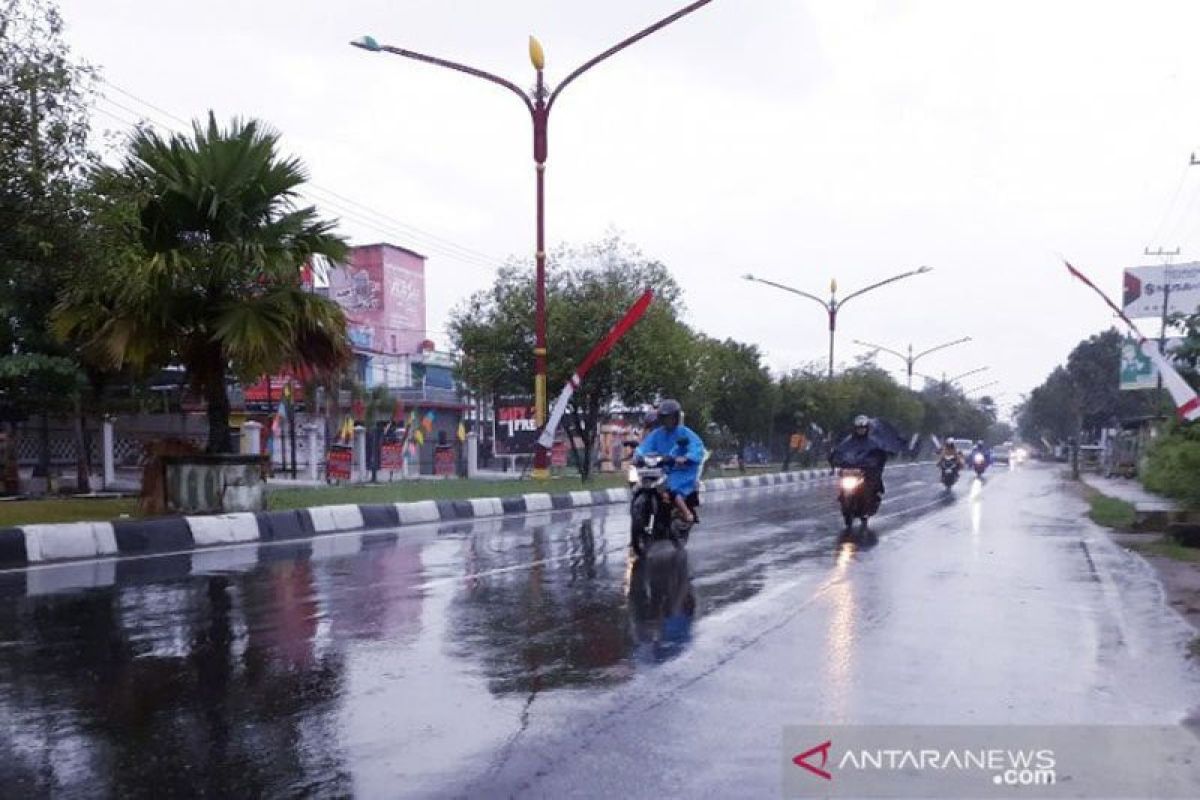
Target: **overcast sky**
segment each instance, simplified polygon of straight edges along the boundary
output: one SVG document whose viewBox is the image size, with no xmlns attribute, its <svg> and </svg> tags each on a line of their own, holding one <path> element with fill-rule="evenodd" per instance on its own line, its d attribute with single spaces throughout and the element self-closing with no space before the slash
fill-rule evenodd
<svg viewBox="0 0 1200 800">
<path fill-rule="evenodd" d="M 1061 252 L 1118 294 L 1122 267 L 1148 262 L 1143 247 L 1183 247 L 1183 260 L 1200 259 L 1200 169 L 1185 166 L 1200 141 L 1200 2 L 873 2 L 850 0 L 718 0 L 608 61 L 564 91 L 551 119 L 547 230 L 551 243 L 592 241 L 613 229 L 670 267 L 685 288 L 689 321 L 709 334 L 757 343 L 777 371 L 826 358 L 826 321 L 815 303 L 739 279 L 747 271 L 823 295 L 834 276 L 844 292 L 925 263 L 936 270 L 853 301 L 840 318 L 839 362 L 862 352 L 853 338 L 918 350 L 969 334 L 975 341 L 926 358 L 917 371 L 952 375 L 987 364 L 1004 406 L 1016 402 L 1084 337 L 1109 325 L 1111 316 L 1056 261 Z M 353 50 L 346 42 L 367 32 L 388 43 L 465 61 L 530 85 L 526 35 L 542 39 L 552 84 L 591 55 L 678 7 L 678 0 L 338 0 L 61 0 L 72 47 L 110 80 L 97 122 L 116 128 L 140 115 L 179 125 L 146 103 L 178 117 L 252 115 L 269 121 L 309 167 L 327 209 L 355 242 L 390 240 L 429 255 L 429 326 L 441 345 L 447 312 L 463 295 L 489 282 L 495 261 L 533 250 L 533 181 L 529 118 L 517 99 L 499 87 L 401 58 Z M 901 361 L 881 355 L 880 365 L 902 368 Z"/>
</svg>

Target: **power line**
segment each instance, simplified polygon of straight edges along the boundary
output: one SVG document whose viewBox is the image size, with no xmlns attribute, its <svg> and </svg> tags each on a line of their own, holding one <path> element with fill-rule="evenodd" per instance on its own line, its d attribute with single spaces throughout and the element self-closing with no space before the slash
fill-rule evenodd
<svg viewBox="0 0 1200 800">
<path fill-rule="evenodd" d="M 502 260 L 439 235 L 402 221 L 324 186 L 311 182 L 306 184 L 303 193 L 320 205 L 332 206 L 348 218 L 382 232 L 386 231 L 393 235 L 401 234 L 405 239 L 419 239 L 429 241 L 418 245 L 463 263 L 469 263 L 492 269 L 501 264 Z M 161 127 L 177 132 L 187 132 L 193 125 L 181 117 L 122 88 L 101 76 L 99 80 L 109 87 L 137 103 L 183 126 L 183 131 L 174 125 L 154 120 Z M 101 93 L 107 102 L 136 116 L 147 116 L 116 101 Z"/>
</svg>

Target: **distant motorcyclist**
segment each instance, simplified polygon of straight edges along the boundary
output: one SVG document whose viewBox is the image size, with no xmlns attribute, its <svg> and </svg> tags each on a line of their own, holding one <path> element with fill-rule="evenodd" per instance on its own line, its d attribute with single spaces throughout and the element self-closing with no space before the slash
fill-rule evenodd
<svg viewBox="0 0 1200 800">
<path fill-rule="evenodd" d="M 657 427 L 650 431 L 635 451 L 635 459 L 656 454 L 673 460 L 667 476 L 667 488 L 672 502 L 686 525 L 691 526 L 695 521 L 694 509 L 699 506 L 698 483 L 700 469 L 704 460 L 705 450 L 702 440 L 695 432 L 683 425 L 683 411 L 681 405 L 673 399 L 664 399 L 657 409 Z"/>
<path fill-rule="evenodd" d="M 956 463 L 959 469 L 963 468 L 965 464 L 962 453 L 958 449 L 953 439 L 947 437 L 942 447 L 941 454 L 941 459 L 953 459 Z"/>
<path fill-rule="evenodd" d="M 986 446 L 982 439 L 975 442 L 969 457 L 969 462 L 979 474 L 991 466 L 992 460 L 991 451 Z M 976 465 L 976 456 L 982 456 L 983 460 L 981 467 Z"/>
<path fill-rule="evenodd" d="M 861 414 L 854 418 L 853 431 L 834 448 L 829 457 L 830 465 L 835 468 L 849 468 L 862 470 L 864 479 L 872 501 L 871 514 L 877 510 L 885 490 L 882 477 L 885 465 L 889 456 L 889 450 L 871 435 L 872 418 Z"/>
</svg>

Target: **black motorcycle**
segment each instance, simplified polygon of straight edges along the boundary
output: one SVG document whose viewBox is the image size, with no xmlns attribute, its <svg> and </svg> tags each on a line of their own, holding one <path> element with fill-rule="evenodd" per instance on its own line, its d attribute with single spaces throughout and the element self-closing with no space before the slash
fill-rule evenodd
<svg viewBox="0 0 1200 800">
<path fill-rule="evenodd" d="M 939 462 L 939 468 L 941 476 L 941 480 L 946 490 L 949 491 L 959 478 L 960 467 L 957 458 L 943 457 Z"/>
<path fill-rule="evenodd" d="M 667 485 L 667 477 L 672 461 L 668 457 L 657 455 L 646 455 L 629 469 L 628 476 L 631 487 L 631 546 L 637 555 L 642 556 L 653 541 L 668 540 L 677 545 L 686 543 L 690 528 L 679 516 L 671 500 Z"/>
<path fill-rule="evenodd" d="M 870 491 L 865 473 L 862 469 L 842 468 L 838 470 L 838 499 L 847 532 L 851 530 L 856 519 L 861 521 L 861 531 L 865 533 L 868 527 L 868 518 L 874 514 L 878 506 L 877 498 Z"/>
</svg>

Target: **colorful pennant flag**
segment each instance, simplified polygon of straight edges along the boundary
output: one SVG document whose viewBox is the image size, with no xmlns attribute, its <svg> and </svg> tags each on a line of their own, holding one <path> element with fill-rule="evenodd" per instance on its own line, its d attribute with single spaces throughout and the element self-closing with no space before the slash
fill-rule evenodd
<svg viewBox="0 0 1200 800">
<path fill-rule="evenodd" d="M 457 430 L 457 437 L 460 442 L 465 442 L 467 437 L 467 433 L 464 422 L 460 420 Z"/>
<path fill-rule="evenodd" d="M 431 410 L 427 412 L 422 420 L 421 425 L 425 432 L 429 433 L 432 432 L 436 416 L 435 411 Z"/>
<path fill-rule="evenodd" d="M 423 446 L 424 442 L 424 432 L 419 428 L 414 431 L 413 438 L 418 444 Z"/>
</svg>

